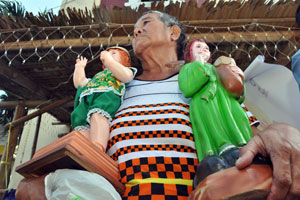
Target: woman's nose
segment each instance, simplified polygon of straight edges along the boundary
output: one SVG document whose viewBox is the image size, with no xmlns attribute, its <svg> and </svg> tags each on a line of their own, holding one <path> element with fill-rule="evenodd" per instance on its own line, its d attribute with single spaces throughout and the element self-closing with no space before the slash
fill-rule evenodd
<svg viewBox="0 0 300 200">
<path fill-rule="evenodd" d="M 137 26 L 134 30 L 134 37 L 136 37 L 140 34 L 142 33 L 142 29 L 138 27 Z"/>
</svg>

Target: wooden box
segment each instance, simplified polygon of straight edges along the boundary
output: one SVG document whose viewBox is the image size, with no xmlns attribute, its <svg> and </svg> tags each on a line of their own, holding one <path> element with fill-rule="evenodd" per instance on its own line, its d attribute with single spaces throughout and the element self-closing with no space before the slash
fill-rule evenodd
<svg viewBox="0 0 300 200">
<path fill-rule="evenodd" d="M 22 164 L 16 168 L 16 171 L 22 175 L 27 178 L 38 177 L 48 173 L 53 172 L 57 169 L 76 169 L 85 170 L 99 174 L 106 178 L 115 188 L 121 195 L 124 191 L 125 187 L 119 180 L 119 171 L 117 163 L 110 157 L 99 149 L 92 143 L 80 133 L 78 131 L 74 131 L 50 144 L 44 147 L 37 151 L 31 160 Z"/>
</svg>

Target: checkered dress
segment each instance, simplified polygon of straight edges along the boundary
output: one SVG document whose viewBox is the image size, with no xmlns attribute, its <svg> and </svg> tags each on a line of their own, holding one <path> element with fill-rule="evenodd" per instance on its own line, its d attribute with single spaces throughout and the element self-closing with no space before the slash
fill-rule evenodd
<svg viewBox="0 0 300 200">
<path fill-rule="evenodd" d="M 189 100 L 184 98 L 178 87 L 178 74 L 173 77 L 159 81 L 143 81 L 135 80 L 131 82 L 126 91 L 123 103 L 116 115 L 111 125 L 111 134 L 107 153 L 113 158 L 118 161 L 119 165 L 121 182 L 125 184 L 126 189 L 122 199 L 157 199 L 161 200 L 182 199 L 187 199 L 188 195 L 192 192 L 192 182 L 198 162 L 189 116 Z"/>
</svg>

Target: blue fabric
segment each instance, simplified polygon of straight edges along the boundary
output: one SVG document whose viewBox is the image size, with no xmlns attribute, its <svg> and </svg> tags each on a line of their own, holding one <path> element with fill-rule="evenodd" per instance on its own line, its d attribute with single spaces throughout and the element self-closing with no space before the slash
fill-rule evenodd
<svg viewBox="0 0 300 200">
<path fill-rule="evenodd" d="M 300 89 L 300 51 L 299 49 L 296 53 L 296 54 L 293 55 L 292 60 L 292 71 L 295 78 L 298 83 L 299 87 L 299 91 Z"/>
<path fill-rule="evenodd" d="M 11 190 L 5 192 L 5 193 L 2 200 L 15 200 L 15 196 L 16 190 L 15 189 L 11 189 Z"/>
</svg>

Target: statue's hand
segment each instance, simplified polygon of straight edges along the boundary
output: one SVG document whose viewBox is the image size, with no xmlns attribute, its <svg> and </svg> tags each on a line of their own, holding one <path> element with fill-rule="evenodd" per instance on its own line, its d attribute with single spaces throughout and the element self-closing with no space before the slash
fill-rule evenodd
<svg viewBox="0 0 300 200">
<path fill-rule="evenodd" d="M 203 56 L 200 55 L 195 59 L 202 64 L 206 63 L 205 62 L 205 60 Z"/>
<path fill-rule="evenodd" d="M 76 59 L 75 69 L 76 68 L 85 68 L 87 64 L 87 60 L 88 61 L 86 58 L 81 56 L 80 58 Z"/>
<path fill-rule="evenodd" d="M 243 147 L 240 152 L 240 158 L 237 160 L 236 165 L 237 168 L 241 169 L 251 164 L 253 159 L 256 154 L 260 154 L 264 156 L 269 156 L 272 162 L 273 168 L 273 178 L 271 190 L 267 200 L 280 199 L 300 199 L 300 135 L 299 130 L 288 125 L 283 123 L 274 123 L 269 126 L 251 139 L 246 146 Z"/>
<path fill-rule="evenodd" d="M 101 60 L 103 64 L 108 61 L 110 60 L 114 60 L 112 56 L 109 52 L 105 50 L 106 51 L 102 51 L 100 54 L 100 60 Z"/>
<path fill-rule="evenodd" d="M 234 60 L 234 59 L 228 57 L 222 56 L 221 55 L 214 63 L 214 65 L 219 76 L 223 86 L 227 91 L 235 96 L 242 96 L 244 92 L 244 74 L 242 70 L 237 66 Z"/>
</svg>

